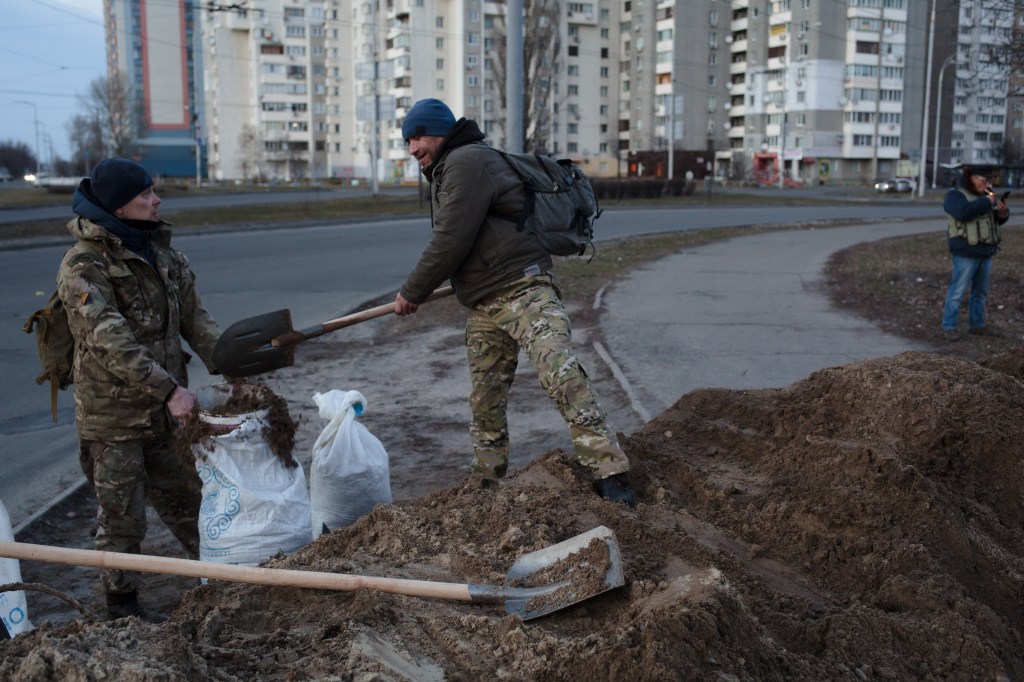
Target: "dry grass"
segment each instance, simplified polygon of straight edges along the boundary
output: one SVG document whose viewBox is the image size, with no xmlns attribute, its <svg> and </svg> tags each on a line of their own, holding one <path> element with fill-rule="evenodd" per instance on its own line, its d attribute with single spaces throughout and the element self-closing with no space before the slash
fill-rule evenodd
<svg viewBox="0 0 1024 682">
<path fill-rule="evenodd" d="M 986 321 L 990 334 L 986 336 L 967 336 L 957 341 L 947 341 L 941 335 L 941 314 L 952 265 L 943 230 L 921 235 L 894 238 L 857 245 L 833 255 L 826 268 L 831 297 L 837 306 L 849 309 L 877 322 L 886 330 L 898 335 L 932 344 L 941 350 L 965 357 L 975 358 L 1021 346 L 1024 335 L 1024 284 L 1020 274 L 1024 268 L 1024 231 L 1013 227 L 1003 230 L 1004 242 L 994 261 Z M 961 309 L 961 331 L 966 328 L 966 303 Z"/>
</svg>

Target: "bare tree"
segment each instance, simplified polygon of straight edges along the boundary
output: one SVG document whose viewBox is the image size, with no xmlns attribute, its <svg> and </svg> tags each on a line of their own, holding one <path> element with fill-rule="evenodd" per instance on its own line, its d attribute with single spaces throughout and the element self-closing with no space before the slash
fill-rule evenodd
<svg viewBox="0 0 1024 682">
<path fill-rule="evenodd" d="M 88 174 L 93 164 L 106 156 L 102 121 L 96 116 L 88 114 L 74 114 L 66 125 L 72 150 L 72 157 L 71 162 L 76 169 L 84 174 Z"/>
<path fill-rule="evenodd" d="M 99 126 L 102 131 L 103 155 L 129 157 L 136 155 L 138 139 L 144 117 L 143 103 L 132 90 L 123 74 L 117 73 L 110 77 L 101 77 L 93 80 L 89 85 L 86 95 L 80 97 L 79 101 L 85 113 L 80 115 L 86 119 L 80 123 L 82 129 Z"/>
<path fill-rule="evenodd" d="M 975 16 L 974 26 L 989 28 L 1001 23 L 1004 24 L 1005 31 L 994 31 L 987 37 L 981 49 L 984 53 L 985 59 L 992 68 L 989 75 L 1008 79 L 1009 95 L 1024 95 L 1024 79 L 1020 76 L 1024 71 L 1024 31 L 1021 27 L 1024 19 L 1024 4 L 1019 0 L 990 0 L 981 5 Z"/>
<path fill-rule="evenodd" d="M 6 169 L 15 177 L 20 177 L 27 172 L 36 168 L 36 158 L 26 143 L 8 139 L 0 143 L 0 166 Z"/>
<path fill-rule="evenodd" d="M 244 181 L 252 180 L 259 182 L 264 180 L 261 161 L 264 149 L 263 141 L 256 127 L 251 124 L 244 124 L 239 135 L 239 159 Z"/>
<path fill-rule="evenodd" d="M 559 3 L 555 0 L 524 0 L 523 89 L 523 139 L 525 151 L 543 154 L 550 152 L 552 130 L 554 83 L 561 67 L 561 12 Z M 495 57 L 494 67 L 503 114 L 506 100 L 506 81 L 507 49 L 499 49 Z M 500 43 L 506 43 L 507 29 L 503 18 L 495 23 L 495 36 Z M 507 10 L 506 0 L 499 0 L 498 4 Z"/>
</svg>

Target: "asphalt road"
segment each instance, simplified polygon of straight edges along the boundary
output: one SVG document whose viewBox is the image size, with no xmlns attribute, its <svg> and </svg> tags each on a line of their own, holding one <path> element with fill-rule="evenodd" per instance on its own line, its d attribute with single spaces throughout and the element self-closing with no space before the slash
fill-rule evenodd
<svg viewBox="0 0 1024 682">
<path fill-rule="evenodd" d="M 317 323 L 347 313 L 366 301 L 397 289 L 429 238 L 428 218 L 298 228 L 188 235 L 174 241 L 188 256 L 198 276 L 199 289 L 209 309 L 223 326 L 249 316 L 281 308 L 290 308 L 296 327 Z M 0 367 L 7 389 L 0 396 L 0 450 L 5 461 L 0 477 L 0 495 L 16 527 L 22 527 L 33 515 L 80 480 L 70 392 L 59 394 L 59 423 L 50 422 L 48 389 L 33 384 L 38 368 L 32 339 L 20 330 L 25 317 L 42 305 L 52 290 L 56 268 L 68 240 L 0 251 L 0 314 L 8 322 L 0 327 Z M 937 206 L 887 201 L 829 207 L 607 209 L 597 225 L 599 240 L 631 235 L 743 225 L 797 223 L 818 220 L 874 221 L 937 216 Z M 211 381 L 204 372 L 193 372 L 192 386 L 201 386 Z"/>
</svg>

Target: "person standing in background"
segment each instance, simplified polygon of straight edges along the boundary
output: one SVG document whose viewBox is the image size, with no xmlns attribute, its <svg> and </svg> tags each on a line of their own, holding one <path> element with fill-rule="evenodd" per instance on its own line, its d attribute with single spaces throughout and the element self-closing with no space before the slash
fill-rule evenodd
<svg viewBox="0 0 1024 682">
<path fill-rule="evenodd" d="M 958 320 L 961 303 L 969 286 L 971 290 L 968 305 L 968 333 L 982 335 L 987 333 L 985 310 L 991 277 L 993 258 L 998 249 L 1001 238 L 998 228 L 1008 220 L 1009 212 L 1005 199 L 998 199 L 992 190 L 989 177 L 980 169 L 964 166 L 962 183 L 946 192 L 943 208 L 947 216 L 948 230 L 948 246 L 953 259 L 953 269 L 944 304 L 942 320 L 943 335 L 950 340 L 959 339 Z"/>
</svg>

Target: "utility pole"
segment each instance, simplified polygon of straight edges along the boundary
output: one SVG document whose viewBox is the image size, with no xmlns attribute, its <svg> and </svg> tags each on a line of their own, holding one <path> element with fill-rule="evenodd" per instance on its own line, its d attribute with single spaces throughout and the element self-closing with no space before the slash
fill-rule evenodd
<svg viewBox="0 0 1024 682">
<path fill-rule="evenodd" d="M 507 65 L 506 82 L 506 151 L 520 154 L 523 150 L 523 85 L 524 81 L 523 70 L 524 53 L 523 42 L 523 0 L 509 0 L 506 6 L 507 17 L 506 58 Z"/>
<path fill-rule="evenodd" d="M 668 170 L 667 177 L 670 182 L 674 178 L 674 150 L 673 146 L 674 128 L 674 77 L 671 81 L 669 97 L 667 142 L 668 158 Z"/>
<path fill-rule="evenodd" d="M 921 156 L 918 185 L 918 196 L 923 197 L 925 192 L 927 144 L 928 140 L 928 127 L 931 79 L 934 49 L 934 37 L 936 13 L 936 0 L 932 0 L 926 68 L 925 83 L 924 111 L 922 125 Z"/>
<path fill-rule="evenodd" d="M 373 59 L 372 102 L 373 111 L 371 124 L 372 130 L 370 152 L 371 178 L 371 196 L 375 198 L 378 194 L 378 173 L 377 168 L 379 156 L 379 86 L 378 82 L 379 74 L 377 22 L 377 6 L 378 0 L 371 0 L 371 25 L 372 34 L 371 50 Z"/>
<path fill-rule="evenodd" d="M 786 123 L 787 113 L 786 101 L 788 86 L 787 82 L 788 74 L 788 61 L 787 59 L 788 49 L 784 48 L 782 59 L 782 89 L 780 129 L 781 127 L 779 164 L 779 189 L 784 189 L 785 171 L 785 154 L 787 127 Z"/>
</svg>

